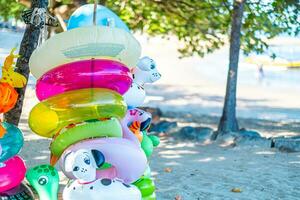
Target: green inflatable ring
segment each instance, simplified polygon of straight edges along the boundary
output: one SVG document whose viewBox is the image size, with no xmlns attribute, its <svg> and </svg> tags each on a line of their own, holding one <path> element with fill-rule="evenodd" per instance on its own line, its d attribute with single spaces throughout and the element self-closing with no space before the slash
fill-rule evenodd
<svg viewBox="0 0 300 200">
<path fill-rule="evenodd" d="M 89 122 L 82 125 L 77 126 L 73 128 L 68 129 L 55 138 L 55 139 L 50 145 L 50 149 L 52 154 L 59 157 L 63 152 L 63 151 L 71 145 L 83 140 L 91 138 L 104 137 L 122 137 L 122 128 L 118 120 L 114 118 L 111 118 L 113 119 L 103 121 Z"/>
</svg>

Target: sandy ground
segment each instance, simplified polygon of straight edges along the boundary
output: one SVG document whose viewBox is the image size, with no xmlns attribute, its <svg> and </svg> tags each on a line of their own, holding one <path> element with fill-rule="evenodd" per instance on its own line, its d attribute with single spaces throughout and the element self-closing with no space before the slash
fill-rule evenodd
<svg viewBox="0 0 300 200">
<path fill-rule="evenodd" d="M 282 153 L 268 148 L 230 147 L 225 148 L 214 144 L 204 146 L 194 143 L 180 142 L 164 137 L 160 146 L 155 152 L 151 161 L 151 165 L 156 182 L 158 200 L 172 200 L 177 196 L 177 200 L 228 199 L 251 199 L 274 200 L 278 199 L 291 200 L 300 198 L 300 153 Z M 173 40 L 169 41 L 140 37 L 144 50 L 143 54 L 151 56 L 156 59 L 164 78 L 155 85 L 147 87 L 148 95 L 146 105 L 159 107 L 165 112 L 171 111 L 182 114 L 189 114 L 188 117 L 180 117 L 173 119 L 183 124 L 192 124 L 196 126 L 208 126 L 216 128 L 221 112 L 225 87 L 224 83 L 217 83 L 213 80 L 204 76 L 196 69 L 195 62 L 200 66 L 215 61 L 217 57 L 209 56 L 203 59 L 193 58 L 180 60 L 176 58 L 176 47 Z M 241 85 L 238 89 L 238 114 L 241 126 L 257 130 L 266 136 L 283 135 L 299 135 L 300 109 L 300 91 L 287 88 L 276 92 L 268 88 L 250 85 Z M 24 131 L 25 141 L 21 154 L 29 168 L 38 164 L 48 163 L 49 157 L 49 145 L 50 141 L 34 134 L 29 130 L 27 122 L 28 114 L 31 109 L 37 102 L 33 89 L 28 89 L 20 128 Z M 9 48 L 21 39 L 20 35 L 9 34 L 12 42 L 0 38 L 0 60 L 7 53 Z M 241 189 L 240 193 L 230 192 L 234 188 Z M 62 185 L 67 182 L 62 176 Z M 217 54 L 225 50 L 220 50 Z"/>
<path fill-rule="evenodd" d="M 157 181 L 158 193 L 158 199 L 174 199 L 175 196 L 180 196 L 184 199 L 191 200 L 214 199 L 230 200 L 235 199 L 264 200 L 287 199 L 285 200 L 299 199 L 300 193 L 299 173 L 300 161 L 300 153 L 289 154 L 279 153 L 269 149 L 251 148 L 221 148 L 215 144 L 203 146 L 192 143 L 175 143 L 171 141 L 165 140 L 153 157 L 152 166 Z M 230 191 L 234 188 L 241 189 L 241 193 L 234 193 Z M 170 168 L 172 172 L 166 172 L 165 168 Z"/>
<path fill-rule="evenodd" d="M 300 178 L 299 174 L 300 166 L 300 153 L 282 153 L 274 149 L 254 147 L 255 148 L 245 147 L 220 147 L 217 143 L 204 146 L 193 142 L 179 142 L 167 137 L 162 137 L 162 142 L 159 148 L 156 149 L 151 161 L 152 173 L 155 179 L 157 188 L 157 200 L 169 200 L 173 199 L 190 200 L 215 199 L 222 200 L 226 199 L 273 200 L 293 200 L 299 199 L 300 193 Z M 21 155 L 26 161 L 27 166 L 31 167 L 38 164 L 48 163 L 49 157 L 49 153 L 48 146 L 50 141 L 33 134 L 26 127 L 26 120 L 24 119 L 21 124 L 25 137 L 25 143 Z M 61 172 L 61 191 L 67 181 Z M 241 189 L 241 193 L 234 193 L 230 191 L 234 188 Z"/>
</svg>

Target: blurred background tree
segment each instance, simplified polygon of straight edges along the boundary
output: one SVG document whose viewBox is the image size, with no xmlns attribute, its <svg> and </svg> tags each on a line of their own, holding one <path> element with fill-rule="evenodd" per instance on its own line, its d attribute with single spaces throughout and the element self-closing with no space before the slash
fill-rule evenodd
<svg viewBox="0 0 300 200">
<path fill-rule="evenodd" d="M 252 52 L 261 53 L 268 48 L 266 40 L 281 34 L 298 35 L 300 30 L 300 5 L 299 0 L 189 0 L 103 0 L 98 2 L 108 7 L 114 11 L 135 31 L 140 31 L 151 36 L 158 35 L 165 37 L 175 36 L 185 45 L 179 51 L 182 57 L 194 55 L 203 56 L 231 42 L 231 51 L 226 95 L 223 113 L 219 127 L 219 132 L 225 133 L 238 130 L 239 129 L 235 114 L 236 100 L 236 90 L 238 66 L 238 57 L 240 47 L 246 55 Z M 50 11 L 63 20 L 60 20 L 62 27 L 64 22 L 76 7 L 94 1 L 80 0 L 50 0 Z M 0 0 L 0 15 L 6 19 L 9 17 L 18 17 L 20 12 L 23 8 L 19 3 L 13 0 Z M 22 4 L 27 5 L 31 1 L 21 0 Z M 234 34 L 232 29 L 237 30 Z M 241 24 L 239 28 L 239 20 Z"/>
<path fill-rule="evenodd" d="M 22 9 L 23 11 L 25 7 L 24 4 L 21 4 L 17 2 L 14 0 L 0 0 L 0 16 L 3 17 L 4 21 L 6 21 L 10 18 L 20 19 L 21 17 L 21 15 Z"/>
</svg>

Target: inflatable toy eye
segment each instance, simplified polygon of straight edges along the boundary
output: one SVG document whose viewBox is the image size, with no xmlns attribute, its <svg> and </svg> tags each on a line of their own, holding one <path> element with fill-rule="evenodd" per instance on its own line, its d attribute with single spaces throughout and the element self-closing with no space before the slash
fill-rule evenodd
<svg viewBox="0 0 300 200">
<path fill-rule="evenodd" d="M 48 182 L 48 177 L 46 176 L 41 176 L 40 178 L 39 176 L 38 183 L 41 185 L 46 185 Z"/>
<path fill-rule="evenodd" d="M 79 171 L 79 167 L 77 166 L 76 165 L 73 169 L 73 171 Z"/>
<path fill-rule="evenodd" d="M 151 65 L 151 69 L 155 69 L 156 66 L 153 62 Z"/>
<path fill-rule="evenodd" d="M 88 165 L 90 165 L 90 160 L 87 156 L 85 159 L 84 157 L 84 162 Z"/>
</svg>

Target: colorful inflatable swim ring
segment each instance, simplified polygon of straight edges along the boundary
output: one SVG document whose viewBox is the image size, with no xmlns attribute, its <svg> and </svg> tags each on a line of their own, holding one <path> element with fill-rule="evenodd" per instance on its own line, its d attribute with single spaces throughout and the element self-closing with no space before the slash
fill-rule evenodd
<svg viewBox="0 0 300 200">
<path fill-rule="evenodd" d="M 125 64 L 130 69 L 136 66 L 136 65 L 141 53 L 141 48 L 139 42 L 135 39 L 133 35 L 121 29 L 116 28 L 91 26 L 92 27 L 82 27 L 58 34 L 50 38 L 34 51 L 30 59 L 29 65 L 32 74 L 38 79 L 47 72 L 61 65 L 71 62 L 94 58 L 99 59 L 107 58 L 118 61 Z M 51 56 L 49 56 L 49 52 L 51 52 Z"/>
<path fill-rule="evenodd" d="M 29 118 L 29 127 L 38 135 L 51 138 L 60 130 L 70 124 L 74 124 L 85 121 L 94 119 L 113 118 L 111 117 L 121 118 L 125 115 L 127 107 L 121 95 L 116 92 L 106 89 L 92 88 L 90 89 L 83 89 L 66 92 L 52 97 L 39 103 L 31 110 Z"/>
<path fill-rule="evenodd" d="M 15 156 L 11 158 L 3 163 L 3 166 L 0 167 L 0 192 L 3 192 L 11 189 L 17 186 L 21 183 L 25 176 L 26 170 L 25 164 L 23 160 L 18 156 Z"/>
<path fill-rule="evenodd" d="M 126 139 L 122 138 L 96 138 L 82 141 L 71 146 L 65 150 L 60 159 L 60 166 L 66 176 L 71 179 L 76 179 L 71 173 L 64 171 L 64 166 L 65 156 L 71 152 L 75 152 L 80 149 L 93 149 L 98 150 L 102 152 L 105 158 L 105 162 L 106 162 L 112 165 L 112 167 L 107 169 L 101 169 L 97 170 L 97 179 L 110 178 L 117 178 L 121 180 L 125 183 L 130 183 L 134 182 L 140 178 L 143 174 L 147 166 L 147 159 L 144 153 L 140 148 L 130 141 Z"/>
<path fill-rule="evenodd" d="M 123 95 L 129 88 L 132 82 L 131 74 L 128 68 L 123 64 L 119 62 L 111 60 L 90 59 L 70 63 L 57 67 L 46 73 L 37 81 L 36 88 L 36 93 L 39 100 L 41 101 L 55 95 L 74 90 L 78 89 L 89 88 L 105 88 L 113 90 Z"/>
<path fill-rule="evenodd" d="M 15 105 L 17 101 L 18 97 L 18 93 L 16 91 L 12 86 L 7 83 L 0 83 L 0 113 L 5 113 L 12 109 Z"/>
<path fill-rule="evenodd" d="M 20 129 L 13 125 L 6 122 L 2 122 L 1 124 L 6 130 L 6 134 L 1 138 L 0 139 L 0 145 L 2 148 L 2 153 L 0 153 L 0 163 L 3 162 L 19 153 L 22 147 L 24 142 L 23 135 Z"/>
<path fill-rule="evenodd" d="M 77 9 L 70 17 L 68 21 L 68 25 L 67 29 L 70 30 L 75 28 L 89 26 L 93 26 L 93 24 L 94 4 L 86 4 Z M 96 25 L 99 26 L 108 26 L 122 29 L 126 31 L 126 32 L 130 32 L 130 31 L 126 24 L 112 11 L 104 6 L 99 5 L 97 6 L 96 15 Z"/>
<path fill-rule="evenodd" d="M 50 146 L 51 153 L 55 156 L 60 157 L 60 156 L 66 148 L 67 148 L 71 145 L 83 140 L 91 138 L 108 137 L 122 137 L 122 129 L 120 124 L 118 120 L 114 118 L 111 118 L 113 119 L 102 121 L 90 122 L 79 125 L 66 130 L 61 133 L 54 139 Z"/>
<path fill-rule="evenodd" d="M 140 141 L 141 143 L 143 139 L 143 135 L 142 131 L 147 129 L 150 125 L 152 120 L 152 115 L 149 113 L 140 109 L 136 108 L 128 110 L 125 116 L 121 121 L 121 123 L 123 131 L 123 137 L 132 141 L 135 143 L 140 146 Z"/>
</svg>

